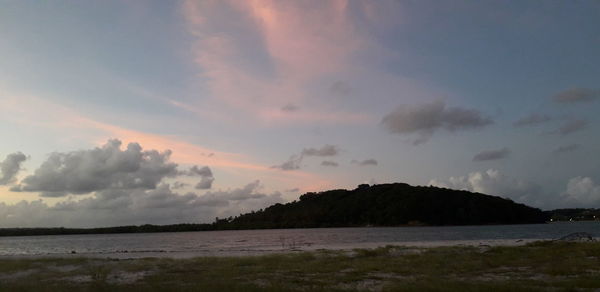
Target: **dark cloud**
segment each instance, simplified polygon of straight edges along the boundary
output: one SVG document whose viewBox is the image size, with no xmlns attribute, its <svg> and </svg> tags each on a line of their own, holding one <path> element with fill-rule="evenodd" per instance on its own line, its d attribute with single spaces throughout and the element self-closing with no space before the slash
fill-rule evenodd
<svg viewBox="0 0 600 292">
<path fill-rule="evenodd" d="M 24 154 L 20 152 L 16 152 L 8 155 L 4 161 L 0 162 L 0 185 L 4 185 L 9 184 L 15 181 L 15 177 L 21 169 L 21 164 L 28 158 Z"/>
<path fill-rule="evenodd" d="M 514 128 L 515 127 L 519 127 L 532 126 L 542 124 L 553 120 L 553 117 L 547 115 L 535 113 L 533 113 L 529 115 L 521 118 L 513 123 Z"/>
<path fill-rule="evenodd" d="M 339 154 L 340 150 L 337 146 L 331 145 L 324 145 L 323 147 L 319 148 L 306 148 L 301 152 L 301 156 L 320 156 L 318 157 L 333 156 Z"/>
<path fill-rule="evenodd" d="M 109 140 L 105 145 L 89 150 L 82 150 L 65 153 L 52 153 L 33 174 L 23 179 L 18 187 L 12 189 L 18 191 L 41 192 L 43 196 L 55 197 L 70 194 L 83 194 L 108 189 L 154 189 L 164 178 L 178 176 L 177 164 L 169 162 L 171 151 L 159 152 L 155 150 L 143 150 L 138 143 L 130 143 L 125 150 L 121 150 L 121 140 Z"/>
<path fill-rule="evenodd" d="M 281 108 L 282 111 L 287 112 L 294 112 L 299 110 L 299 107 L 293 104 L 287 104 Z"/>
<path fill-rule="evenodd" d="M 336 81 L 331 85 L 330 90 L 333 93 L 337 95 L 345 96 L 349 95 L 352 91 L 351 87 L 346 83 L 342 81 Z"/>
<path fill-rule="evenodd" d="M 277 168 L 283 170 L 294 170 L 299 169 L 303 158 L 302 156 L 292 155 L 288 160 L 278 165 L 275 165 L 271 167 L 273 168 Z"/>
<path fill-rule="evenodd" d="M 207 176 L 212 177 L 213 175 L 211 170 L 209 167 L 205 166 L 201 168 L 195 165 L 194 165 L 187 171 L 181 173 L 190 176 L 203 176 L 201 177 Z"/>
<path fill-rule="evenodd" d="M 319 148 L 304 148 L 299 155 L 293 155 L 286 161 L 278 165 L 271 166 L 275 168 L 283 170 L 295 170 L 300 168 L 301 164 L 305 157 L 329 157 L 338 155 L 340 151 L 339 147 L 332 145 L 327 144 Z"/>
<path fill-rule="evenodd" d="M 191 167 L 188 171 L 182 173 L 191 176 L 200 176 L 201 178 L 200 182 L 198 182 L 195 186 L 196 189 L 210 189 L 212 186 L 213 181 L 214 183 L 214 177 L 212 172 L 210 168 L 207 166 L 200 168 L 196 166 Z"/>
<path fill-rule="evenodd" d="M 214 181 L 214 177 L 210 176 L 211 177 L 202 177 L 200 182 L 198 182 L 195 186 L 196 189 L 211 189 Z"/>
<path fill-rule="evenodd" d="M 293 189 L 288 189 L 284 191 L 286 192 L 290 192 L 295 193 L 300 191 L 300 189 L 298 188 L 291 188 Z"/>
<path fill-rule="evenodd" d="M 378 161 L 374 159 L 367 159 L 362 161 L 352 160 L 351 163 L 356 164 L 360 166 L 373 166 L 378 165 Z"/>
<path fill-rule="evenodd" d="M 181 182 L 177 181 L 172 184 L 172 189 L 180 189 L 185 187 L 189 185 L 188 184 Z"/>
<path fill-rule="evenodd" d="M 427 142 L 436 131 L 441 130 L 445 130 L 451 132 L 462 130 L 481 128 L 493 123 L 491 119 L 482 115 L 479 111 L 471 109 L 466 109 L 458 107 L 447 107 L 444 101 L 439 100 L 434 102 L 424 104 L 408 106 L 402 106 L 383 117 L 381 123 L 390 133 L 403 135 L 416 134 L 417 138 L 413 142 L 414 146 L 420 144 Z"/>
<path fill-rule="evenodd" d="M 565 104 L 582 103 L 594 101 L 600 97 L 600 90 L 595 90 L 583 88 L 572 88 L 559 93 L 554 96 L 553 99 L 555 102 Z"/>
<path fill-rule="evenodd" d="M 335 167 L 339 166 L 339 164 L 337 162 L 333 161 L 329 161 L 325 160 L 327 161 L 322 161 L 321 164 L 322 166 Z"/>
<path fill-rule="evenodd" d="M 483 151 L 477 154 L 473 157 L 473 161 L 485 161 L 503 159 L 508 157 L 510 153 L 509 149 L 505 147 L 506 148 L 491 150 Z"/>
<path fill-rule="evenodd" d="M 558 128 L 554 130 L 547 132 L 547 134 L 556 134 L 564 136 L 577 132 L 584 129 L 588 126 L 588 121 L 585 119 L 570 119 L 565 122 Z"/>
<path fill-rule="evenodd" d="M 578 144 L 570 144 L 568 145 L 561 146 L 552 151 L 554 152 L 552 153 L 560 154 L 558 153 L 563 153 L 572 152 L 580 148 L 582 146 Z"/>
</svg>

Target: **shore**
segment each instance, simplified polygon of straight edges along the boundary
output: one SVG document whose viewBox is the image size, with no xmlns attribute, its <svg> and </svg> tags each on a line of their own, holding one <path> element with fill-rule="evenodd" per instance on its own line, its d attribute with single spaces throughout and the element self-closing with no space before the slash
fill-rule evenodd
<svg viewBox="0 0 600 292">
<path fill-rule="evenodd" d="M 176 290 L 210 291 L 438 291 L 492 290 L 516 291 L 595 289 L 600 289 L 600 242 L 588 242 L 536 241 L 509 246 L 503 245 L 458 245 L 433 247 L 413 246 L 390 246 L 368 249 L 350 249 L 301 251 L 248 256 L 232 256 L 181 258 L 159 257 L 126 259 L 72 256 L 64 257 L 36 257 L 0 258 L 0 291 L 65 291 L 69 290 L 100 291 L 153 291 Z"/>
<path fill-rule="evenodd" d="M 476 247 L 507 246 L 519 246 L 542 240 L 553 240 L 551 239 L 489 239 L 487 240 L 449 240 L 427 241 L 391 242 L 370 242 L 346 244 L 328 244 L 324 245 L 314 244 L 284 244 L 277 246 L 252 248 L 248 247 L 244 248 L 232 248 L 201 250 L 176 251 L 158 250 L 126 250 L 95 252 L 77 252 L 79 251 L 50 253 L 28 254 L 0 255 L 0 259 L 27 259 L 50 258 L 78 258 L 82 257 L 114 259 L 132 259 L 153 257 L 162 258 L 185 259 L 200 257 L 228 257 L 257 256 L 287 253 L 312 252 L 325 250 L 347 252 L 356 249 L 373 249 L 385 246 L 398 246 L 418 248 L 451 247 L 451 246 Z"/>
</svg>

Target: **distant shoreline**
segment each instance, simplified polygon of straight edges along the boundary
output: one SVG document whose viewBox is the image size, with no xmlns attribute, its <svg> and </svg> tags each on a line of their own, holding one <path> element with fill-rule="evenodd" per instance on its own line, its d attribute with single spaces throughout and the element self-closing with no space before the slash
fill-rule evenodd
<svg viewBox="0 0 600 292">
<path fill-rule="evenodd" d="M 212 227 L 212 224 L 184 224 L 162 225 L 148 225 L 107 227 L 93 228 L 66 228 L 62 227 L 24 228 L 0 228 L 0 237 L 27 236 L 64 235 L 123 234 L 131 234 L 183 232 L 220 231 L 264 230 L 305 229 L 346 228 L 372 228 L 423 227 L 445 227 L 468 226 L 487 226 L 510 225 L 551 224 L 549 223 L 567 222 L 569 221 L 553 221 L 555 222 L 533 223 L 491 224 L 476 224 L 454 225 L 439 225 L 409 224 L 390 226 L 378 226 L 374 225 L 364 226 L 334 226 L 312 227 L 282 228 L 248 228 L 232 229 L 226 228 L 220 229 Z"/>
<path fill-rule="evenodd" d="M 392 226 L 378 226 L 374 225 L 362 226 L 337 226 L 315 227 L 281 228 L 254 228 L 232 229 L 216 229 L 210 224 L 183 224 L 161 225 L 152 225 L 148 224 L 144 225 L 91 228 L 75 228 L 53 227 L 31 228 L 0 228 L 0 237 L 25 236 L 76 235 L 113 234 L 159 233 L 180 232 L 220 231 L 261 230 L 296 229 L 343 228 L 383 228 L 406 227 L 444 227 L 467 226 L 486 226 L 509 225 L 549 224 L 576 222 L 600 222 L 597 218 L 596 220 L 559 220 L 549 221 L 542 223 L 524 223 L 502 224 L 480 224 L 458 225 L 426 225 L 422 224 L 418 225 L 412 224 L 408 224 Z M 188 226 L 183 228 L 181 226 Z"/>
</svg>

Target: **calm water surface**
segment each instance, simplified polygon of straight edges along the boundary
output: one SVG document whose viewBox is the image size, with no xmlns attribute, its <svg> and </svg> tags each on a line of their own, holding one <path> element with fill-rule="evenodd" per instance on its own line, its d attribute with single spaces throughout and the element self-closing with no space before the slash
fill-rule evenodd
<svg viewBox="0 0 600 292">
<path fill-rule="evenodd" d="M 61 255 L 70 254 L 74 251 L 78 255 L 86 255 L 135 257 L 144 256 L 164 256 L 183 257 L 209 255 L 242 255 L 294 250 L 331 249 L 348 249 L 358 247 L 374 247 L 388 244 L 401 245 L 439 245 L 462 244 L 483 244 L 498 242 L 507 244 L 534 239 L 556 239 L 574 232 L 587 232 L 596 237 L 600 237 L 600 222 L 566 222 L 562 223 L 525 225 L 467 226 L 437 227 L 395 227 L 373 228 L 337 228 L 225 231 L 167 233 L 76 235 L 63 235 L 19 237 L 0 237 L 0 256 L 31 255 Z"/>
</svg>

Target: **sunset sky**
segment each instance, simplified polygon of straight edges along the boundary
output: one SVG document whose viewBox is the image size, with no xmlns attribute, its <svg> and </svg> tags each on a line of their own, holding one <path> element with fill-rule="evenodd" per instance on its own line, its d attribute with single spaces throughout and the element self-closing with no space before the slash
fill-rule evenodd
<svg viewBox="0 0 600 292">
<path fill-rule="evenodd" d="M 31 226 L 100 226 L 154 223 L 204 222 L 297 199 L 303 193 L 337 188 L 354 189 L 358 184 L 404 182 L 415 185 L 433 185 L 497 195 L 543 209 L 563 207 L 600 207 L 600 1 L 266 1 L 206 1 L 1 1 L 0 12 L 0 206 L 0 227 Z"/>
</svg>

